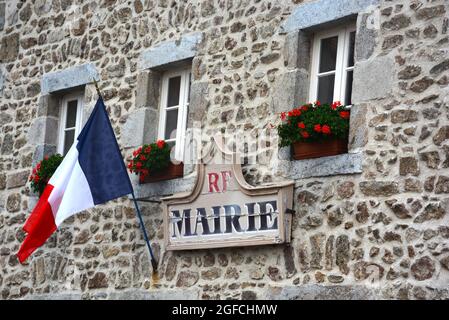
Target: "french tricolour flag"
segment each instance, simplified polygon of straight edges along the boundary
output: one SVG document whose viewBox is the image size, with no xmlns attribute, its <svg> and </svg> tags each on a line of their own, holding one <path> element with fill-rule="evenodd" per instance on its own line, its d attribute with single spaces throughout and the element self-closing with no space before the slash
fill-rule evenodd
<svg viewBox="0 0 449 320">
<path fill-rule="evenodd" d="M 27 235 L 18 253 L 19 262 L 23 263 L 36 249 L 42 245 L 61 224 L 64 220 L 76 213 L 125 195 L 133 193 L 132 186 L 102 99 L 99 98 L 91 115 L 77 139 L 49 181 L 47 186 L 23 228 Z"/>
</svg>

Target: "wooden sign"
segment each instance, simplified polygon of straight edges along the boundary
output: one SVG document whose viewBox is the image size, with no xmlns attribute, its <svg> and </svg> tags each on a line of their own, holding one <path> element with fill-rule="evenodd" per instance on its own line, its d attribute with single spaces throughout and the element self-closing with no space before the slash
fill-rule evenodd
<svg viewBox="0 0 449 320">
<path fill-rule="evenodd" d="M 162 199 L 164 204 L 164 231 L 167 250 L 178 250 L 275 244 L 290 242 L 291 234 L 291 214 L 286 210 L 292 208 L 293 187 L 294 181 L 288 181 L 258 186 L 251 186 L 244 179 L 240 164 L 235 153 L 225 152 L 223 147 L 215 141 L 207 156 L 203 158 L 197 166 L 197 173 L 196 182 L 192 192 L 178 194 Z"/>
</svg>

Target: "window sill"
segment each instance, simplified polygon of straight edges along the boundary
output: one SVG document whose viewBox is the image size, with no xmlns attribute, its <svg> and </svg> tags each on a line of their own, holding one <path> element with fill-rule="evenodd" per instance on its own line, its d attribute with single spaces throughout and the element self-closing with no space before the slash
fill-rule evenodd
<svg viewBox="0 0 449 320">
<path fill-rule="evenodd" d="M 155 197 L 159 198 L 159 197 L 171 195 L 177 193 L 191 191 L 195 183 L 196 174 L 190 174 L 180 178 L 149 183 L 140 184 L 136 175 L 130 176 L 136 198 L 139 199 Z"/>
<path fill-rule="evenodd" d="M 275 175 L 277 175 L 289 179 L 297 179 L 328 176 L 350 174 L 357 174 L 362 172 L 362 164 L 363 156 L 362 152 L 346 153 L 333 156 L 318 158 L 299 160 L 291 160 L 290 153 L 290 147 L 286 147 L 279 149 L 279 157 L 275 169 Z"/>
</svg>

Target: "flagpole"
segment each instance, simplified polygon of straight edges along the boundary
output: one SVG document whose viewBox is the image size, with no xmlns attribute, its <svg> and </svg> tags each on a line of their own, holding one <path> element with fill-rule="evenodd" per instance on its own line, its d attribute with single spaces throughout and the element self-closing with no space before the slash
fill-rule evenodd
<svg viewBox="0 0 449 320">
<path fill-rule="evenodd" d="M 153 272 L 157 272 L 157 262 L 153 254 L 152 249 L 150 245 L 149 239 L 145 228 L 144 224 L 139 207 L 136 200 L 134 193 L 132 193 L 132 196 L 133 200 L 137 213 L 144 236 L 150 255 L 150 261 L 152 265 L 153 269 Z"/>
<path fill-rule="evenodd" d="M 153 273 L 157 273 L 157 262 L 152 251 L 152 250 L 146 230 L 144 224 L 141 214 L 140 209 L 138 205 L 135 197 L 134 192 L 132 192 L 132 196 L 135 207 L 140 223 L 144 236 L 149 252 L 150 256 L 150 261 L 153 269 Z M 97 82 L 94 78 L 93 81 L 98 95 L 102 100 L 103 98 Z"/>
</svg>

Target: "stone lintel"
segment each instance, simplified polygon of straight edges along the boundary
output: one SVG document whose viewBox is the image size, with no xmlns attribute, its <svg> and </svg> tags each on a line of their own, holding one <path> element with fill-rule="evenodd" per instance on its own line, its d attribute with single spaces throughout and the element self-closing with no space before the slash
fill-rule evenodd
<svg viewBox="0 0 449 320">
<path fill-rule="evenodd" d="M 92 82 L 94 79 L 98 81 L 100 80 L 99 75 L 96 69 L 94 64 L 90 63 L 84 64 L 73 67 L 60 71 L 44 74 L 41 80 L 41 86 L 42 94 L 45 95 L 54 92 L 76 87 L 87 84 Z"/>
<path fill-rule="evenodd" d="M 317 0 L 297 6 L 285 22 L 281 25 L 280 30 L 281 33 L 286 33 L 315 26 L 333 21 L 342 19 L 350 16 L 355 15 L 364 10 L 369 6 L 378 4 L 380 0 L 341 0 L 337 1 L 333 0 Z"/>
<path fill-rule="evenodd" d="M 194 57 L 197 53 L 197 47 L 202 39 L 202 32 L 196 32 L 189 34 L 183 35 L 179 41 L 174 40 L 163 42 L 142 52 L 139 58 L 138 67 L 140 70 L 159 67 L 168 64 L 177 62 Z"/>
</svg>

